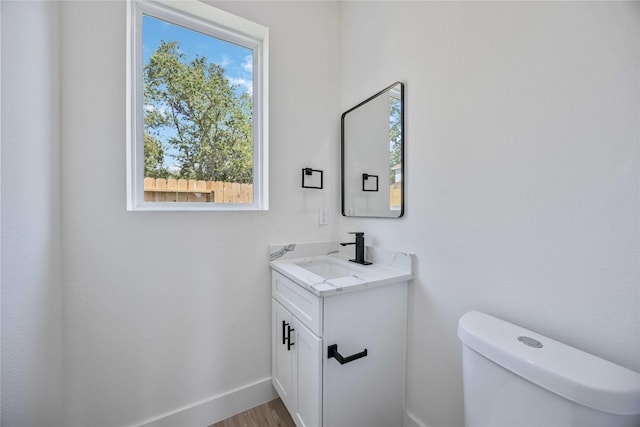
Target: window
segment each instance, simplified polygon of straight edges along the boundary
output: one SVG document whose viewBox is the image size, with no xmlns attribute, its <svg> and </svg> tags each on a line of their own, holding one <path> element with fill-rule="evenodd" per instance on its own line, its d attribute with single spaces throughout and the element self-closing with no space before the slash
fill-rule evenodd
<svg viewBox="0 0 640 427">
<path fill-rule="evenodd" d="M 266 210 L 268 206 L 268 29 L 264 27 L 197 1 L 164 3 L 132 0 L 128 6 L 128 67 L 127 90 L 129 98 L 127 116 L 127 210 Z"/>
</svg>

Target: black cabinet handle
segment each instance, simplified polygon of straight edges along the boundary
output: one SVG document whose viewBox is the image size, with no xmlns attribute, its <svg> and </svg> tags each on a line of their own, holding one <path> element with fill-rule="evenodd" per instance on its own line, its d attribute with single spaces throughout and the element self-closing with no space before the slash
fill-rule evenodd
<svg viewBox="0 0 640 427">
<path fill-rule="evenodd" d="M 287 350 L 290 351 L 291 347 L 296 344 L 291 342 L 291 332 L 295 331 L 295 329 L 290 327 L 287 323 L 288 332 L 287 335 Z"/>
<path fill-rule="evenodd" d="M 345 364 L 353 361 L 367 356 L 368 352 L 366 347 L 362 352 L 345 357 L 341 355 L 338 351 L 337 344 L 332 345 L 328 346 L 328 358 L 334 358 L 341 364 Z"/>
<path fill-rule="evenodd" d="M 282 343 L 283 345 L 286 344 L 286 339 L 287 341 L 285 330 L 286 332 L 286 326 L 289 324 L 283 320 L 282 323 Z"/>
<path fill-rule="evenodd" d="M 291 342 L 291 332 L 295 331 L 295 329 L 290 327 L 290 324 L 283 320 L 282 323 L 282 343 L 283 345 L 287 344 L 287 350 L 290 351 L 291 347 L 296 344 Z"/>
</svg>

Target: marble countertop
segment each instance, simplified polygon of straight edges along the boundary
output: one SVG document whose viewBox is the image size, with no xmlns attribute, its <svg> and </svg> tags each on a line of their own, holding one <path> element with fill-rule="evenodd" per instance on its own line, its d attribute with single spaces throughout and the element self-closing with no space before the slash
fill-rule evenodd
<svg viewBox="0 0 640 427">
<path fill-rule="evenodd" d="M 323 297 L 341 293 L 357 291 L 379 286 L 406 281 L 413 278 L 413 255 L 401 252 L 391 251 L 367 246 L 365 259 L 374 263 L 370 265 L 363 265 L 352 262 L 346 257 L 332 251 L 324 255 L 312 255 L 312 251 L 304 254 L 312 256 L 293 257 L 294 253 L 281 256 L 270 262 L 271 268 L 292 280 L 305 289 L 318 296 Z M 306 269 L 305 265 L 310 266 L 325 263 L 332 263 L 338 265 L 341 270 L 348 271 L 345 276 L 333 278 L 326 278 Z M 271 246 L 272 253 L 282 253 L 281 247 L 295 247 L 294 243 L 289 245 Z M 295 250 L 289 250 L 284 252 L 295 252 Z"/>
</svg>

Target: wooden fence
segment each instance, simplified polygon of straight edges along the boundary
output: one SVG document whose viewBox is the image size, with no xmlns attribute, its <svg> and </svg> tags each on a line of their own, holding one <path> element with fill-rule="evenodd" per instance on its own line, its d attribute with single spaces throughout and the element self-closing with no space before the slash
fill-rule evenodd
<svg viewBox="0 0 640 427">
<path fill-rule="evenodd" d="M 397 188 L 393 188 L 393 185 L 390 191 L 390 203 L 391 207 L 400 207 L 402 198 L 401 193 L 401 189 Z"/>
<path fill-rule="evenodd" d="M 152 178 L 148 177 L 144 179 L 144 200 L 148 202 L 203 202 L 226 203 L 253 203 L 253 185 L 227 182 L 196 180 Z"/>
</svg>

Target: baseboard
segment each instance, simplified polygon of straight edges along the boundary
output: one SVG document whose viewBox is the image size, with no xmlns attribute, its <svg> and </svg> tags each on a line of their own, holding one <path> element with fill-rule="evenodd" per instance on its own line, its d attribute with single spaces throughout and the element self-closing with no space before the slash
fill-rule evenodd
<svg viewBox="0 0 640 427">
<path fill-rule="evenodd" d="M 426 427 L 426 425 L 420 421 L 416 416 L 405 410 L 404 414 L 403 427 Z"/>
<path fill-rule="evenodd" d="M 139 427 L 205 427 L 254 407 L 275 399 L 277 395 L 271 384 L 271 377 L 264 379 L 213 397 L 201 402 L 196 403 L 141 423 Z"/>
</svg>

